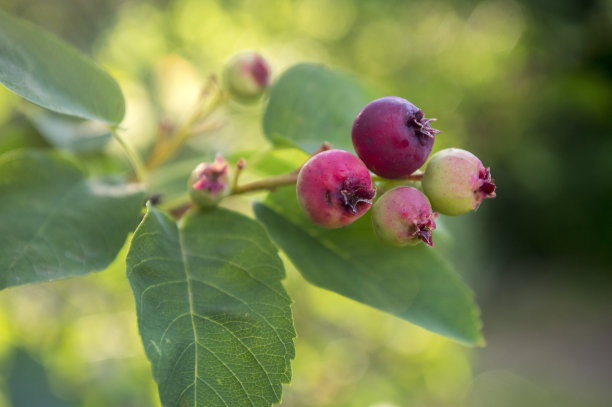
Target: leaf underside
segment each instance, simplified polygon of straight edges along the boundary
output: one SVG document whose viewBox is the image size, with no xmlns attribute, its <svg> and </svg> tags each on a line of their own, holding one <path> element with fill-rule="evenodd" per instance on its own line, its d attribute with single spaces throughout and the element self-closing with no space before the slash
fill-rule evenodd
<svg viewBox="0 0 612 407">
<path fill-rule="evenodd" d="M 127 260 L 127 274 L 135 296 L 140 332 L 147 356 L 150 360 L 162 403 L 164 407 L 269 406 L 280 401 L 282 385 L 291 379 L 290 361 L 294 356 L 294 332 L 289 299 L 281 283 L 285 270 L 264 229 L 255 221 L 233 212 L 221 209 L 190 213 L 182 220 L 180 226 L 159 210 L 149 206 L 148 213 L 135 233 Z"/>
<path fill-rule="evenodd" d="M 3 154 L 0 159 L 0 289 L 16 285 L 60 279 L 106 268 L 113 260 L 124 243 L 128 233 L 136 226 L 144 197 L 140 186 L 126 184 L 115 178 L 88 179 L 77 166 L 56 154 L 32 150 L 23 150 Z"/>
<path fill-rule="evenodd" d="M 115 124 L 122 120 L 125 110 L 125 103 L 121 90 L 113 78 L 69 45 L 42 29 L 28 22 L 11 16 L 0 10 L 0 82 L 9 89 L 27 100 L 53 111 L 68 115 Z"/>
<path fill-rule="evenodd" d="M 59 149 L 83 153 L 99 151 L 109 142 L 112 137 L 110 129 L 103 123 L 60 114 L 31 105 L 31 109 L 23 109 L 24 114 L 40 134 L 51 144 Z"/>
<path fill-rule="evenodd" d="M 435 250 L 420 244 L 414 247 L 397 248 L 384 245 L 376 237 L 372 229 L 369 213 L 348 227 L 337 229 L 326 229 L 318 226 L 309 221 L 298 206 L 294 188 L 283 188 L 271 194 L 265 203 L 256 203 L 254 208 L 256 216 L 266 227 L 273 240 L 284 251 L 304 277 L 314 284 L 392 314 L 430 330 L 469 345 L 483 345 L 479 313 L 471 292 L 449 265 Z"/>
</svg>

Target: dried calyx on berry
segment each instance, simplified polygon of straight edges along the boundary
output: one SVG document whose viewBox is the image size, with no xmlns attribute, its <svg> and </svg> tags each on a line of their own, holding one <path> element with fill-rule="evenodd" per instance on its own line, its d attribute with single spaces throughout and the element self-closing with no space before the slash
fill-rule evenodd
<svg viewBox="0 0 612 407">
<path fill-rule="evenodd" d="M 216 206 L 222 199 L 228 195 L 230 191 L 229 174 L 229 166 L 221 154 L 217 154 L 213 163 L 201 163 L 194 169 L 188 182 L 190 196 L 194 204 L 202 208 L 208 208 Z"/>
<path fill-rule="evenodd" d="M 270 66 L 260 54 L 252 51 L 242 51 L 235 54 L 229 59 L 224 68 L 223 79 L 224 86 L 232 98 L 237 101 L 245 103 L 250 103 L 256 101 L 264 94 L 270 83 Z"/>
<path fill-rule="evenodd" d="M 456 148 L 449 148 L 438 152 L 432 156 L 425 171 L 422 181 L 423 190 L 430 200 L 434 209 L 444 215 L 459 215 L 477 209 L 485 198 L 491 198 L 496 196 L 496 187 L 489 168 L 485 168 L 481 161 L 474 155 L 468 151 Z"/>
<path fill-rule="evenodd" d="M 309 159 L 299 172 L 296 188 L 298 202 L 311 221 L 321 226 L 329 228 L 338 228 L 350 224 L 367 212 L 375 195 L 370 174 L 368 170 L 361 160 L 350 153 L 342 150 L 329 150 L 320 153 Z"/>
<path fill-rule="evenodd" d="M 401 178 L 411 174 L 425 163 L 431 151 L 438 130 L 431 128 L 430 123 L 433 119 L 426 119 L 423 111 L 405 99 L 398 97 L 387 96 L 368 103 L 357 116 L 352 126 L 352 141 L 356 152 L 370 170 L 382 177 L 392 179 Z"/>
<path fill-rule="evenodd" d="M 412 246 L 422 241 L 433 248 L 432 232 L 437 227 L 434 218 L 435 214 L 426 196 L 419 190 L 413 187 L 401 186 L 390 190 L 382 195 L 374 204 L 372 210 L 372 222 L 374 231 L 385 243 L 395 246 Z"/>
</svg>

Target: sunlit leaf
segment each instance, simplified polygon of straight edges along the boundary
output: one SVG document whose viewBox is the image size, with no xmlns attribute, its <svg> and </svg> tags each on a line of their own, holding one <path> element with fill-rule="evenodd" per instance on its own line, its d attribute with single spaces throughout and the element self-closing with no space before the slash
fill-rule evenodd
<svg viewBox="0 0 612 407">
<path fill-rule="evenodd" d="M 352 124 L 357 114 L 370 99 L 362 86 L 348 74 L 313 64 L 301 64 L 288 69 L 272 86 L 263 121 L 264 132 L 267 138 L 279 146 L 296 146 L 311 154 L 325 141 L 330 142 L 334 147 L 352 150 L 351 133 Z"/>
<path fill-rule="evenodd" d="M 144 195 L 139 186 L 126 184 L 115 178 L 86 178 L 83 172 L 71 162 L 51 153 L 20 150 L 3 154 L 0 159 L 0 289 L 17 285 L 58 279 L 104 269 L 110 264 L 122 246 L 128 233 L 136 226 Z"/>
<path fill-rule="evenodd" d="M 135 233 L 127 260 L 127 273 L 135 296 L 140 330 L 146 353 L 152 364 L 154 377 L 158 384 L 161 401 L 165 407 L 176 406 L 192 407 L 199 406 L 269 406 L 280 401 L 282 385 L 291 379 L 290 361 L 294 356 L 294 332 L 289 298 L 281 284 L 284 273 L 283 266 L 263 227 L 256 222 L 239 214 L 222 209 L 188 214 L 179 226 L 163 212 L 151 207 Z"/>
<path fill-rule="evenodd" d="M 254 207 L 257 218 L 264 223 L 273 239 L 307 280 L 314 284 L 390 313 L 435 332 L 467 344 L 482 344 L 478 309 L 468 288 L 437 251 L 422 244 L 413 247 L 397 248 L 384 245 L 374 236 L 369 213 L 351 225 L 340 229 L 324 229 L 310 222 L 297 205 L 294 188 L 284 188 L 270 195 L 265 204 L 259 203 Z"/>
<path fill-rule="evenodd" d="M 116 82 L 105 72 L 73 48 L 51 34 L 30 23 L 11 16 L 0 10 L 0 80 L 6 87 L 29 101 L 56 112 L 88 119 L 112 123 L 119 123 L 124 115 L 125 105 L 122 93 Z"/>
</svg>

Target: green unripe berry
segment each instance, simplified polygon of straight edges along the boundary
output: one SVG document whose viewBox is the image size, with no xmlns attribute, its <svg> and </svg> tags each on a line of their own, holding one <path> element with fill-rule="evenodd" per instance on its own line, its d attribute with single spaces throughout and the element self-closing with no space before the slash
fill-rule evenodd
<svg viewBox="0 0 612 407">
<path fill-rule="evenodd" d="M 478 208 L 484 198 L 495 197 L 495 183 L 491 178 L 490 169 L 484 167 L 481 161 L 474 155 L 468 151 L 456 148 L 450 148 L 439 151 L 432 156 L 426 168 L 422 181 L 423 190 L 431 202 L 433 209 L 442 214 L 455 216 L 463 214 Z"/>
<path fill-rule="evenodd" d="M 223 82 L 225 88 L 233 99 L 239 102 L 248 103 L 254 102 L 260 98 L 266 90 L 270 82 L 270 67 L 263 57 L 257 53 L 252 51 L 242 51 L 233 55 L 228 61 L 225 66 L 223 76 Z"/>
</svg>

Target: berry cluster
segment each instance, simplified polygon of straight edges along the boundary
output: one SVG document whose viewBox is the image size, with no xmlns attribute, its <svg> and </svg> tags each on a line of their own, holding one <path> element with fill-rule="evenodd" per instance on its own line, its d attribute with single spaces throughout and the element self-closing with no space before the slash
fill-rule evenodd
<svg viewBox="0 0 612 407">
<path fill-rule="evenodd" d="M 433 247 L 432 232 L 436 227 L 434 217 L 439 213 L 447 215 L 458 215 L 477 209 L 483 199 L 495 196 L 495 185 L 488 170 L 476 156 L 464 150 L 451 148 L 440 151 L 432 156 L 423 174 L 412 174 L 426 162 L 432 149 L 435 137 L 439 131 L 431 128 L 430 123 L 433 119 L 427 119 L 422 111 L 406 100 L 398 97 L 384 97 L 368 103 L 356 117 L 352 130 L 352 141 L 359 158 L 346 151 L 330 150 L 315 155 L 301 168 L 297 182 L 297 192 L 298 202 L 311 221 L 323 227 L 336 228 L 348 225 L 363 215 L 373 206 L 372 220 L 374 232 L 385 242 L 395 246 L 414 245 L 421 241 Z M 373 187 L 370 171 L 382 178 L 393 179 L 411 179 L 420 178 L 423 191 L 409 186 L 400 186 L 387 191 L 372 205 L 376 191 Z"/>
<path fill-rule="evenodd" d="M 437 227 L 434 219 L 438 213 L 455 216 L 477 209 L 484 198 L 495 196 L 495 185 L 490 172 L 477 157 L 465 150 L 450 148 L 438 152 L 431 157 L 424 173 L 415 172 L 425 164 L 432 150 L 437 131 L 429 124 L 436 119 L 425 118 L 424 112 L 403 98 L 390 96 L 371 101 L 359 112 L 352 126 L 352 142 L 358 157 L 344 150 L 328 150 L 314 154 L 297 172 L 241 186 L 236 183 L 245 160 L 239 162 L 230 188 L 228 163 L 219 155 L 213 163 L 202 163 L 193 171 L 188 184 L 192 201 L 200 209 L 212 208 L 228 195 L 264 189 L 272 190 L 278 186 L 296 182 L 297 198 L 300 206 L 312 222 L 326 228 L 339 228 L 354 222 L 372 208 L 373 229 L 384 242 L 396 246 L 414 245 L 422 241 L 433 247 L 432 231 Z M 270 83 L 270 67 L 262 56 L 252 51 L 243 51 L 232 56 L 227 63 L 224 72 L 224 89 L 233 100 L 242 103 L 251 103 L 262 97 Z M 405 185 L 386 191 L 373 203 L 377 190 L 373 184 L 371 172 L 380 179 L 421 181 L 421 189 Z"/>
</svg>

